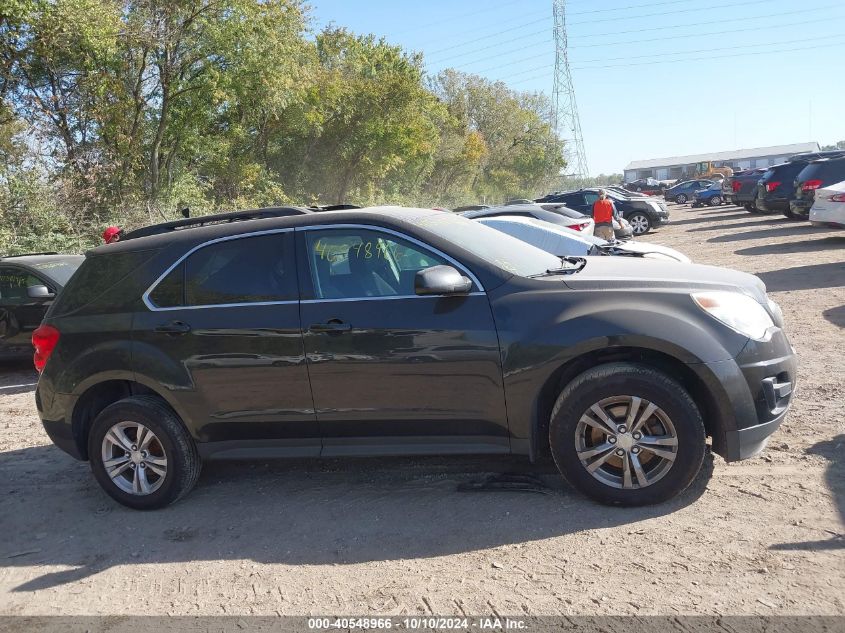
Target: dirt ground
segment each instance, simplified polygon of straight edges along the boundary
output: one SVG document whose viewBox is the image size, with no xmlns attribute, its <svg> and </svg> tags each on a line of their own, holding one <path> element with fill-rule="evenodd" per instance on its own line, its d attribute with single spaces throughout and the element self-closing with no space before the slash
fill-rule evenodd
<svg viewBox="0 0 845 633">
<path fill-rule="evenodd" d="M 85 464 L 76 462 L 49 443 L 36 415 L 33 399 L 35 375 L 25 363 L 0 368 L 0 614 L 391 614 L 762 614 L 845 614 L 845 362 L 842 357 L 845 322 L 845 233 L 793 223 L 779 216 L 755 216 L 735 207 L 692 209 L 672 205 L 672 224 L 643 239 L 677 248 L 701 263 L 728 266 L 760 275 L 784 311 L 789 334 L 800 356 L 800 383 L 790 416 L 761 457 L 727 466 L 718 456 L 708 461 L 698 482 L 675 502 L 644 509 L 607 509 L 583 499 L 551 473 L 544 474 L 552 493 L 458 492 L 456 486 L 489 472 L 532 468 L 523 462 L 505 459 L 411 459 L 207 464 L 196 491 L 175 506 L 151 514 L 120 508 L 99 490 Z"/>
</svg>

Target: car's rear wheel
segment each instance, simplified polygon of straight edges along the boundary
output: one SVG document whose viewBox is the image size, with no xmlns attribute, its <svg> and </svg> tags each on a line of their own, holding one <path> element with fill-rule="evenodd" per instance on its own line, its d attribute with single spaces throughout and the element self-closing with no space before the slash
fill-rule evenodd
<svg viewBox="0 0 845 633">
<path fill-rule="evenodd" d="M 722 204 L 722 199 L 720 196 L 716 195 L 712 197 L 711 197 L 709 201 L 710 206 L 718 206 Z"/>
<path fill-rule="evenodd" d="M 755 202 L 748 202 L 750 203 L 745 203 L 744 207 L 747 212 L 755 214 L 760 213 L 760 211 L 757 207 Z"/>
<path fill-rule="evenodd" d="M 699 411 L 686 389 L 663 373 L 646 366 L 627 363 L 612 363 L 589 369 L 574 379 L 562 390 L 551 415 L 549 437 L 552 455 L 559 470 L 571 485 L 594 500 L 607 504 L 634 506 L 661 503 L 679 494 L 694 480 L 700 469 L 706 449 L 704 425 Z"/>
<path fill-rule="evenodd" d="M 648 215 L 641 213 L 635 213 L 628 218 L 627 218 L 632 227 L 634 235 L 641 235 L 647 233 L 651 227 Z"/>
<path fill-rule="evenodd" d="M 802 217 L 792 212 L 790 208 L 786 208 L 783 213 L 785 217 L 791 220 L 796 221 L 803 219 Z"/>
<path fill-rule="evenodd" d="M 687 196 L 684 194 L 678 194 L 675 198 L 675 202 L 679 204 L 685 204 L 687 201 Z"/>
<path fill-rule="evenodd" d="M 132 508 L 145 510 L 161 508 L 179 499 L 193 488 L 199 476 L 201 464 L 195 444 L 179 418 L 167 404 L 154 396 L 136 396 L 121 400 L 107 407 L 94 420 L 88 440 L 88 452 L 93 474 L 106 493 L 122 504 Z"/>
</svg>

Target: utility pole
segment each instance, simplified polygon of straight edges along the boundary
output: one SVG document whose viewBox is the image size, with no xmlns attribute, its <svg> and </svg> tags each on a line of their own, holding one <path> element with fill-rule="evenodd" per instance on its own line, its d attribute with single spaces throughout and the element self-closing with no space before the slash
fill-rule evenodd
<svg viewBox="0 0 845 633">
<path fill-rule="evenodd" d="M 553 91 L 553 127 L 565 140 L 568 150 L 567 155 L 568 163 L 567 174 L 583 178 L 589 177 L 589 173 L 574 89 L 568 57 L 568 43 L 566 25 L 565 0 L 553 0 L 554 34 L 556 48 L 555 69 Z"/>
</svg>

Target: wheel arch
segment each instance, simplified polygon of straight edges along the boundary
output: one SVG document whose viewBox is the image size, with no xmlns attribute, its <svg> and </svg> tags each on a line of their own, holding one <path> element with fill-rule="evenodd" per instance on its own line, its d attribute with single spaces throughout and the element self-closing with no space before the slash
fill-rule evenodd
<svg viewBox="0 0 845 633">
<path fill-rule="evenodd" d="M 152 386 L 129 378 L 106 378 L 88 385 L 80 394 L 75 403 L 71 415 L 71 424 L 73 436 L 81 457 L 85 460 L 89 459 L 87 447 L 90 428 L 95 418 L 107 407 L 127 397 L 139 395 L 147 395 L 154 396 L 160 399 L 172 408 L 172 405 L 165 396 Z"/>
<path fill-rule="evenodd" d="M 581 373 L 597 366 L 614 362 L 631 362 L 656 369 L 679 381 L 689 393 L 702 415 L 707 435 L 712 437 L 714 450 L 721 454 L 724 449 L 724 434 L 723 421 L 725 414 L 712 390 L 698 372 L 689 364 L 667 353 L 652 349 L 632 346 L 625 346 L 590 350 L 568 360 L 553 371 L 542 385 L 535 400 L 531 420 L 531 434 L 529 444 L 529 455 L 532 461 L 550 456 L 548 435 L 551 412 L 558 397 L 565 386 Z"/>
</svg>

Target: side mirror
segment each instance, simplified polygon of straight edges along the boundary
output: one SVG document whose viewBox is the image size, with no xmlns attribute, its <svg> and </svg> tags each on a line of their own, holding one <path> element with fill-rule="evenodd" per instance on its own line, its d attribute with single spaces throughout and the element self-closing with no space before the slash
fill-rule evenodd
<svg viewBox="0 0 845 633">
<path fill-rule="evenodd" d="M 43 285 L 34 285 L 27 288 L 27 297 L 35 299 L 47 299 L 55 297 L 55 293 L 50 290 L 47 286 Z"/>
<path fill-rule="evenodd" d="M 420 270 L 415 277 L 415 294 L 420 295 L 459 295 L 469 293 L 472 286 L 471 280 L 460 274 L 453 266 L 439 265 Z"/>
</svg>

